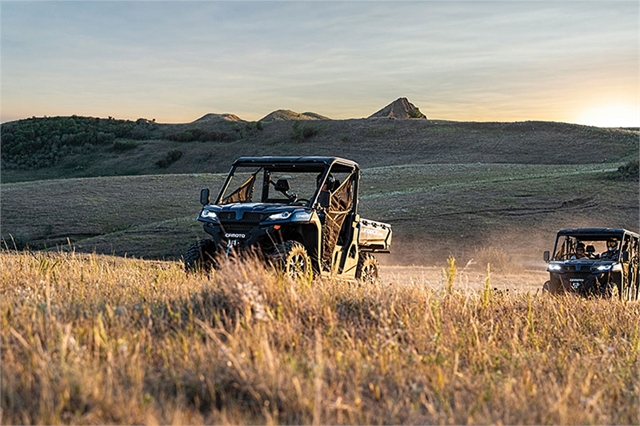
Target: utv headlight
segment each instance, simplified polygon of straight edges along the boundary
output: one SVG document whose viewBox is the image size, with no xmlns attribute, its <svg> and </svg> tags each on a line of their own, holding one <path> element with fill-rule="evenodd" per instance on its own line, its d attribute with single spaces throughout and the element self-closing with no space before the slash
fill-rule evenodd
<svg viewBox="0 0 640 426">
<path fill-rule="evenodd" d="M 282 212 L 273 214 L 268 217 L 268 220 L 285 220 L 289 218 L 292 214 L 290 211 L 286 211 Z"/>
<path fill-rule="evenodd" d="M 600 273 L 609 271 L 614 272 L 621 272 L 622 270 L 622 265 L 618 263 L 613 263 L 615 264 L 603 265 L 599 266 L 596 268 L 597 272 L 601 272 Z"/>
<path fill-rule="evenodd" d="M 559 264 L 549 264 L 547 268 L 548 271 L 560 271 L 562 270 L 562 266 Z"/>
<path fill-rule="evenodd" d="M 218 217 L 216 213 L 210 210 L 204 209 L 203 209 L 200 214 L 200 218 L 207 219 L 213 221 L 217 221 L 218 219 Z"/>
<path fill-rule="evenodd" d="M 292 221 L 301 222 L 307 222 L 311 220 L 311 216 L 312 216 L 311 212 L 303 211 L 299 211 L 293 214 Z"/>
<path fill-rule="evenodd" d="M 267 220 L 277 221 L 290 219 L 293 222 L 308 222 L 311 218 L 311 212 L 303 211 L 289 212 L 291 211 L 283 211 L 285 212 L 276 213 L 269 216 Z"/>
</svg>

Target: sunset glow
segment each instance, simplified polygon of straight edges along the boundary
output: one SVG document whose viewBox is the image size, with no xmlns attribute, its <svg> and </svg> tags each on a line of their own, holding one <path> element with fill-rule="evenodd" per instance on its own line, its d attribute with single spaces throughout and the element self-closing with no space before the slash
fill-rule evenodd
<svg viewBox="0 0 640 426">
<path fill-rule="evenodd" d="M 638 105 L 633 105 L 629 103 L 609 103 L 586 109 L 576 118 L 576 123 L 602 127 L 636 127 L 640 126 L 640 111 Z"/>
<path fill-rule="evenodd" d="M 600 126 L 638 126 L 639 54 L 638 43 L 640 1 L 520 1 L 323 2 L 209 1 L 116 2 L 80 1 L 66 2 L 0 1 L 2 72 L 0 122 L 36 116 L 74 115 L 128 119 L 146 118 L 165 123 L 186 123 L 209 113 L 231 113 L 252 122 L 278 109 L 317 113 L 334 119 L 365 118 L 399 97 L 406 97 L 429 118 L 459 121 L 558 121 Z"/>
</svg>

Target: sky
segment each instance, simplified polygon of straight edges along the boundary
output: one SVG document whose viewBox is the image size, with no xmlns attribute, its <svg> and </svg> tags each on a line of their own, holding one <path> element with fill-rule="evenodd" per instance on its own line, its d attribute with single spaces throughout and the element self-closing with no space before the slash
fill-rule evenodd
<svg viewBox="0 0 640 426">
<path fill-rule="evenodd" d="M 189 123 L 208 113 L 230 113 L 253 122 L 278 109 L 318 113 L 334 119 L 365 118 L 397 99 L 404 96 L 431 119 L 462 121 L 511 121 L 542 120 L 605 126 L 640 126 L 639 53 L 640 1 L 409 1 L 330 1 L 195 1 L 1 1 L 0 6 L 0 120 L 4 122 L 30 117 L 75 115 L 127 119 L 147 118 L 162 123 Z"/>
</svg>

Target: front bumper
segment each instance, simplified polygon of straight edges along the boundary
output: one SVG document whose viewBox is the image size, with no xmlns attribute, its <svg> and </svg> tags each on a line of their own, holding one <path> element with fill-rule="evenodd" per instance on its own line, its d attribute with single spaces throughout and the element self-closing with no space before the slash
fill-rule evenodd
<svg viewBox="0 0 640 426">
<path fill-rule="evenodd" d="M 224 250 L 230 247 L 237 249 L 246 249 L 257 246 L 261 242 L 266 240 L 275 242 L 279 239 L 278 231 L 274 229 L 273 225 L 262 226 L 259 224 L 246 223 L 218 224 L 204 222 L 204 231 L 210 235 L 220 250 Z"/>
<path fill-rule="evenodd" d="M 553 283 L 564 291 L 584 295 L 590 295 L 603 296 L 608 294 L 611 290 L 612 285 L 614 285 L 614 278 L 612 272 L 590 273 L 566 272 L 568 273 L 551 273 L 550 278 Z"/>
</svg>

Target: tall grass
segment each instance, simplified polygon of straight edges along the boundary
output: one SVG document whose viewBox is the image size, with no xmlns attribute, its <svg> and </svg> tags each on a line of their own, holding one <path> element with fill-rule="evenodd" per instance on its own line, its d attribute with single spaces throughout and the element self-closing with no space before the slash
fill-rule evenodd
<svg viewBox="0 0 640 426">
<path fill-rule="evenodd" d="M 640 325 L 639 303 L 489 292 L 468 292 L 433 290 L 418 283 L 392 286 L 320 281 L 304 287 L 288 281 L 254 261 L 226 264 L 213 274 L 184 275 L 181 264 L 89 255 L 1 252 L 0 257 L 0 326 L 2 367 L 1 398 L 2 424 L 109 424 L 120 423 L 155 424 L 224 424 L 433 423 L 454 424 L 521 423 L 638 424 Z"/>
</svg>

